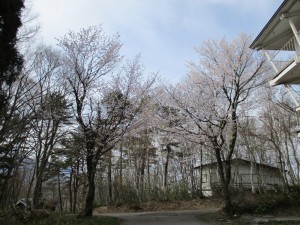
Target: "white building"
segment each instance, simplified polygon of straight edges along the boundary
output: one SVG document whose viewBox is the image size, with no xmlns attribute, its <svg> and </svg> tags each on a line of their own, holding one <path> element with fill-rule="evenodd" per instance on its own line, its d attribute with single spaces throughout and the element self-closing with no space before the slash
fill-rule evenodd
<svg viewBox="0 0 300 225">
<path fill-rule="evenodd" d="M 231 177 L 230 188 L 234 190 L 265 191 L 276 191 L 278 187 L 282 186 L 281 174 L 279 168 L 268 165 L 252 162 L 242 159 L 233 159 L 231 163 Z M 212 196 L 216 192 L 221 191 L 221 187 L 220 180 L 218 174 L 217 167 L 217 163 L 210 163 L 195 167 L 196 176 L 200 179 L 200 172 L 202 168 L 202 191 L 204 196 Z"/>
<path fill-rule="evenodd" d="M 291 89 L 290 85 L 300 85 L 300 37 L 299 33 L 300 27 L 300 1 L 296 0 L 285 0 L 280 6 L 275 13 L 252 43 L 250 48 L 260 51 L 264 51 L 270 62 L 274 70 L 274 76 L 270 82 L 270 86 L 281 85 L 285 85 L 289 92 L 296 106 L 296 110 L 300 112 L 300 104 L 293 94 L 293 89 Z"/>
</svg>

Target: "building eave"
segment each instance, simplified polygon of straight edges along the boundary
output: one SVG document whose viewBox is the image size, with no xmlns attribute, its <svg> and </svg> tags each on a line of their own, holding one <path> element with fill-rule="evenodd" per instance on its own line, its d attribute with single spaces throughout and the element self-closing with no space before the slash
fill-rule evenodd
<svg viewBox="0 0 300 225">
<path fill-rule="evenodd" d="M 250 46 L 251 49 L 260 50 L 264 48 L 268 49 L 268 47 L 271 48 L 268 50 L 279 50 L 275 48 L 273 47 L 275 46 L 267 46 L 270 44 L 273 44 L 266 40 L 273 35 L 275 28 L 284 22 L 282 19 L 282 15 L 290 11 L 297 1 L 298 0 L 285 0 L 279 7 L 277 10 L 255 39 Z M 279 41 L 284 43 L 286 39 L 288 39 L 292 36 L 292 32 L 291 31 L 289 32 L 286 31 L 282 32 L 277 33 L 279 34 L 275 34 L 276 39 L 275 37 L 270 39 L 274 41 L 272 42 Z"/>
<path fill-rule="evenodd" d="M 259 166 L 275 170 L 281 170 L 277 167 L 273 166 L 267 164 L 261 163 L 253 162 L 256 166 Z M 218 164 L 216 163 L 218 162 L 213 162 L 209 163 L 206 163 L 202 165 L 201 165 L 194 167 L 194 169 L 200 169 L 201 166 L 203 167 L 202 168 L 210 167 Z M 249 164 L 251 163 L 251 161 L 245 159 L 237 158 L 236 158 L 231 160 L 231 163 L 236 163 L 243 162 Z"/>
</svg>

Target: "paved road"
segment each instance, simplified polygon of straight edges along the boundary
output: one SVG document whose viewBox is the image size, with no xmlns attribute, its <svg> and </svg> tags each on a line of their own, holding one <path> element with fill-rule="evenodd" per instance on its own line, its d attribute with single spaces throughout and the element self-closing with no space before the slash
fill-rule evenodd
<svg viewBox="0 0 300 225">
<path fill-rule="evenodd" d="M 200 210 L 194 210 L 178 211 L 156 212 L 152 212 L 130 213 L 118 213 L 108 214 L 106 215 L 115 216 L 121 218 L 121 225 L 211 225 L 206 222 L 201 222 L 201 215 L 211 212 L 216 212 L 218 209 L 202 209 Z"/>
</svg>

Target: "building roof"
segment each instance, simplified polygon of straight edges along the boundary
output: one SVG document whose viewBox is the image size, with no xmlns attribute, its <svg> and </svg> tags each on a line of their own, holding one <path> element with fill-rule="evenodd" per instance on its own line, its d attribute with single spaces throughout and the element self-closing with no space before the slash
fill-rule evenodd
<svg viewBox="0 0 300 225">
<path fill-rule="evenodd" d="M 236 159 L 232 159 L 231 162 L 232 164 L 239 163 L 245 163 L 250 164 L 251 162 L 251 161 L 244 159 L 238 158 L 234 158 Z M 264 163 L 260 163 L 254 162 L 256 166 L 264 167 L 267 168 L 272 169 L 279 170 L 279 168 L 274 166 L 269 165 Z M 202 168 L 203 167 L 207 167 L 214 166 L 218 163 L 216 162 L 210 162 L 212 163 L 208 163 L 202 164 Z M 194 169 L 199 169 L 201 166 L 201 165 L 194 167 Z"/>
<path fill-rule="evenodd" d="M 253 42 L 250 46 L 250 48 L 258 50 L 262 49 L 269 50 L 280 50 L 293 36 L 292 30 L 291 30 L 288 19 L 284 18 L 291 18 L 295 24 L 298 31 L 300 27 L 300 2 L 296 0 L 285 0 L 280 6 Z"/>
</svg>

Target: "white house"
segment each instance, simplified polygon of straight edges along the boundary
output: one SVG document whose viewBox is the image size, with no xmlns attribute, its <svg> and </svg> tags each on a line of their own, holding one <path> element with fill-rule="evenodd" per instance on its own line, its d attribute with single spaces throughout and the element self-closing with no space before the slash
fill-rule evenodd
<svg viewBox="0 0 300 225">
<path fill-rule="evenodd" d="M 278 187 L 282 186 L 281 174 L 279 168 L 268 165 L 252 162 L 242 159 L 233 159 L 231 163 L 232 168 L 231 173 L 231 179 L 230 188 L 234 189 L 243 190 L 256 191 L 260 190 L 266 191 L 270 190 L 275 191 Z M 221 186 L 218 174 L 217 167 L 217 163 L 209 163 L 194 168 L 199 181 L 200 179 L 200 172 L 202 168 L 202 192 L 204 196 L 212 196 L 216 192 L 220 191 Z"/>
</svg>

